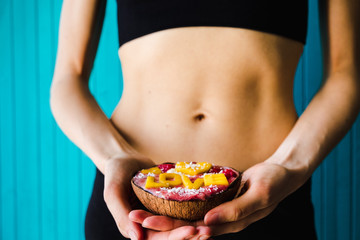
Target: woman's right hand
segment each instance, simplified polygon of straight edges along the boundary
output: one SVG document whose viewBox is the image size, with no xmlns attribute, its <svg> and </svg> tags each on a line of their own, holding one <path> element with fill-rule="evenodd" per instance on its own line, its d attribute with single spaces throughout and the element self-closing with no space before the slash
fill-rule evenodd
<svg viewBox="0 0 360 240">
<path fill-rule="evenodd" d="M 145 229 L 138 223 L 134 222 L 129 219 L 129 214 L 132 210 L 137 209 L 141 206 L 139 201 L 136 197 L 131 187 L 131 180 L 133 175 L 138 171 L 153 166 L 154 164 L 151 160 L 138 154 L 132 154 L 134 155 L 119 156 L 106 160 L 104 167 L 104 174 L 105 178 L 104 189 L 104 200 L 115 221 L 118 228 L 122 235 L 133 240 L 136 239 L 154 239 L 159 240 L 163 239 L 180 240 L 186 239 L 190 236 L 196 236 L 198 230 L 192 226 L 186 226 L 172 230 L 159 232 L 151 230 Z"/>
<path fill-rule="evenodd" d="M 131 204 L 133 202 L 131 198 L 132 194 L 131 187 L 130 183 L 132 174 L 139 170 L 142 164 L 138 159 L 138 157 L 125 156 L 116 156 L 118 157 L 113 157 L 107 160 L 104 165 L 104 199 L 110 212 L 115 220 L 116 224 L 122 235 L 128 238 L 135 239 L 136 235 L 140 240 L 142 236 L 142 230 L 140 225 L 135 224 L 130 221 L 126 217 L 128 213 L 133 207 Z"/>
</svg>

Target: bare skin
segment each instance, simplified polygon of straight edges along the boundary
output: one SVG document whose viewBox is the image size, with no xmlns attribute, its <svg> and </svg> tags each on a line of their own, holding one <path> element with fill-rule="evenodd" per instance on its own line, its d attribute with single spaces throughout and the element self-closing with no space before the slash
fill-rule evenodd
<svg viewBox="0 0 360 240">
<path fill-rule="evenodd" d="M 103 113 L 89 91 L 88 82 L 100 32 L 104 9 L 101 0 L 65 0 L 63 4 L 57 60 L 51 92 L 51 107 L 56 120 L 66 135 L 86 153 L 105 176 L 104 198 L 122 234 L 133 239 L 194 239 L 238 231 L 271 213 L 278 203 L 305 182 L 327 154 L 349 129 L 359 111 L 359 41 L 359 20 L 354 9 L 359 9 L 359 1 L 329 0 L 324 16 L 326 38 L 326 82 L 299 119 L 296 114 L 292 94 L 294 73 L 303 48 L 301 43 L 275 35 L 237 28 L 215 27 L 191 27 L 170 29 L 150 34 L 124 44 L 119 50 L 124 79 L 124 93 L 110 120 Z M 244 172 L 244 181 L 250 186 L 245 194 L 210 211 L 201 222 L 191 223 L 153 215 L 141 210 L 133 210 L 128 198 L 131 193 L 129 183 L 132 175 L 136 170 L 167 161 L 206 161 L 221 165 L 230 166 Z"/>
<path fill-rule="evenodd" d="M 273 35 L 249 30 L 234 28 L 200 27 L 186 27 L 166 30 L 150 34 L 127 43 L 120 48 L 119 53 L 122 62 L 124 82 L 124 92 L 121 100 L 112 116 L 113 123 L 130 144 L 139 152 L 150 158 L 157 164 L 168 161 L 205 161 L 225 166 L 231 166 L 242 171 L 268 158 L 276 149 L 291 130 L 297 119 L 292 96 L 292 84 L 297 64 L 303 48 L 301 43 Z"/>
</svg>

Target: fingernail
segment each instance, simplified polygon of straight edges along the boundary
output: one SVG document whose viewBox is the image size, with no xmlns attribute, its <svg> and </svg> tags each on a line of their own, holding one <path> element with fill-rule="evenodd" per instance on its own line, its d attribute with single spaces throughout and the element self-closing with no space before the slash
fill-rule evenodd
<svg viewBox="0 0 360 240">
<path fill-rule="evenodd" d="M 207 223 L 210 225 L 212 225 L 216 224 L 220 222 L 219 214 L 217 213 L 213 213 L 215 214 L 210 215 L 209 219 L 207 219 Z"/>
<path fill-rule="evenodd" d="M 205 240 L 209 239 L 210 236 L 206 235 L 201 235 L 199 238 L 199 240 Z"/>
<path fill-rule="evenodd" d="M 149 228 L 149 224 L 148 223 L 144 221 L 142 224 L 142 227 L 145 228 Z"/>
<path fill-rule="evenodd" d="M 129 233 L 129 235 L 131 239 L 132 240 L 138 240 L 138 238 L 136 234 L 132 229 Z"/>
</svg>

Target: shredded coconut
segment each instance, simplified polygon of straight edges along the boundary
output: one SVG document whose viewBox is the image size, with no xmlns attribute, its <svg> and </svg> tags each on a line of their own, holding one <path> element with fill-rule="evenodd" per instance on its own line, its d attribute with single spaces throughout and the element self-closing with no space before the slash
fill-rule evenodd
<svg viewBox="0 0 360 240">
<path fill-rule="evenodd" d="M 206 174 L 207 175 L 219 174 L 214 172 L 212 173 L 206 173 L 202 174 L 202 176 L 199 176 L 203 178 Z M 219 171 L 219 173 L 220 173 L 220 172 Z"/>
<path fill-rule="evenodd" d="M 194 177 L 194 176 L 186 174 L 185 174 L 181 172 L 176 171 L 176 169 L 174 168 L 170 169 L 166 172 L 169 173 L 175 173 L 181 175 L 187 176 L 190 177 Z"/>
<path fill-rule="evenodd" d="M 191 163 L 186 163 L 185 166 L 185 168 L 191 168 L 195 170 L 199 169 L 200 168 L 198 164 L 197 163 L 189 162 Z"/>
<path fill-rule="evenodd" d="M 166 172 L 169 173 L 178 173 L 175 169 L 176 168 L 171 168 L 173 169 L 170 169 Z M 179 173 L 179 174 L 180 174 L 181 173 Z"/>
<path fill-rule="evenodd" d="M 152 173 L 149 173 L 145 174 L 140 172 L 134 177 L 137 178 L 147 178 L 147 176 L 151 176 L 156 177 L 156 174 Z"/>
</svg>

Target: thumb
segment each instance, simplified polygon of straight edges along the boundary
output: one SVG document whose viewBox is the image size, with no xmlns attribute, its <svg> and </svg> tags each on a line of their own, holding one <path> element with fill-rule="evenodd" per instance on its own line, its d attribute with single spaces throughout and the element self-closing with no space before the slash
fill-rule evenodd
<svg viewBox="0 0 360 240">
<path fill-rule="evenodd" d="M 241 196 L 231 201 L 224 203 L 213 209 L 208 212 L 205 216 L 204 221 L 206 225 L 213 225 L 222 223 L 231 222 L 237 221 L 251 214 L 256 211 L 262 207 L 262 203 L 261 198 L 257 192 L 251 188 Z"/>
</svg>

